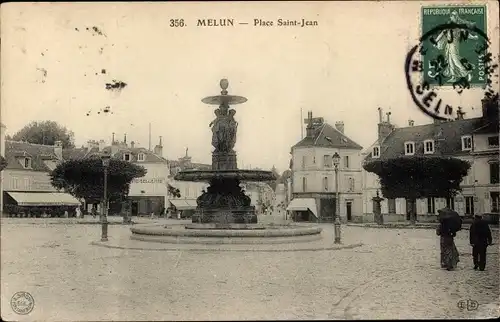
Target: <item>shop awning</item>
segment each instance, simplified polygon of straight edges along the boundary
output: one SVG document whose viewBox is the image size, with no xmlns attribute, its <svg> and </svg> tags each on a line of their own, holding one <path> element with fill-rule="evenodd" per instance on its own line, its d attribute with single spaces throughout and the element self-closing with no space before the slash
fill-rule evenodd
<svg viewBox="0 0 500 322">
<path fill-rule="evenodd" d="M 290 203 L 287 208 L 287 210 L 292 211 L 305 211 L 310 210 L 313 214 L 313 215 L 317 217 L 317 209 L 315 199 L 311 198 L 294 198 Z"/>
<path fill-rule="evenodd" d="M 196 200 L 188 199 L 173 199 L 169 201 L 174 205 L 177 210 L 193 210 L 197 208 L 197 205 Z"/>
<path fill-rule="evenodd" d="M 7 192 L 17 203 L 20 206 L 74 206 L 81 205 L 81 202 L 74 197 L 69 194 L 65 193 L 53 192 L 43 192 L 39 193 L 31 192 Z"/>
</svg>

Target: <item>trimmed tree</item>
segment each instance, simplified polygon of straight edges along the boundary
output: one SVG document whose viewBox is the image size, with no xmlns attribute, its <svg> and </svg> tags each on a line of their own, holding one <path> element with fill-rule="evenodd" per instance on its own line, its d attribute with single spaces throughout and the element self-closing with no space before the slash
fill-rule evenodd
<svg viewBox="0 0 500 322">
<path fill-rule="evenodd" d="M 2 156 L 0 154 L 0 171 L 2 171 L 5 167 L 6 169 L 7 163 L 6 159 Z"/>
<path fill-rule="evenodd" d="M 462 180 L 467 174 L 471 166 L 469 162 L 454 158 L 437 156 L 435 157 L 413 156 L 415 157 L 401 157 L 384 160 L 373 160 L 364 164 L 363 167 L 366 171 L 374 173 L 379 176 L 382 194 L 386 198 L 404 198 L 408 201 L 410 218 L 411 223 L 414 224 L 416 220 L 415 205 L 416 199 L 425 197 L 448 198 L 452 197 L 461 191 L 460 184 Z"/>
<path fill-rule="evenodd" d="M 101 158 L 93 157 L 92 158 L 68 160 L 61 163 L 51 172 L 51 183 L 56 189 L 61 189 L 79 199 L 84 199 L 87 203 L 95 205 L 103 200 L 104 190 L 104 169 Z M 145 168 L 126 161 L 119 160 L 111 158 L 108 169 L 107 192 L 109 202 L 116 202 L 121 203 L 123 208 L 126 199 L 128 195 L 131 181 L 136 178 L 143 177 L 147 172 Z"/>
</svg>

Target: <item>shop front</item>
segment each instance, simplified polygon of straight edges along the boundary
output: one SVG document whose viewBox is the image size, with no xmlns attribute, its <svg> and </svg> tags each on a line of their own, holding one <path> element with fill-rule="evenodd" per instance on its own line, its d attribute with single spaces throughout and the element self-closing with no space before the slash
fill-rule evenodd
<svg viewBox="0 0 500 322">
<path fill-rule="evenodd" d="M 10 217 L 63 217 L 66 211 L 69 217 L 74 217 L 76 214 L 76 207 L 81 206 L 81 202 L 69 194 L 60 192 L 10 192 L 4 192 L 4 212 Z"/>
</svg>

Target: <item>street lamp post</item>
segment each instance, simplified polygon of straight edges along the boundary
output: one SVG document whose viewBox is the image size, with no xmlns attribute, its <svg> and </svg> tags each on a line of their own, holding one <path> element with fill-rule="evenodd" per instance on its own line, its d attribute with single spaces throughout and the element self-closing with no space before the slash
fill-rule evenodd
<svg viewBox="0 0 500 322">
<path fill-rule="evenodd" d="M 101 156 L 102 160 L 102 161 L 104 173 L 104 179 L 103 210 L 103 214 L 101 224 L 102 224 L 102 228 L 101 241 L 108 241 L 108 223 L 107 219 L 108 213 L 108 197 L 107 193 L 108 175 L 108 170 L 110 162 L 110 156 L 109 154 L 105 154 Z"/>
<path fill-rule="evenodd" d="M 336 151 L 335 153 L 332 157 L 334 167 L 335 175 L 335 180 L 336 202 L 336 214 L 334 222 L 334 226 L 335 238 L 334 243 L 336 244 L 340 244 L 341 242 L 341 231 L 340 210 L 339 190 L 338 177 L 339 179 L 338 173 L 338 169 L 340 161 L 340 156 Z"/>
</svg>

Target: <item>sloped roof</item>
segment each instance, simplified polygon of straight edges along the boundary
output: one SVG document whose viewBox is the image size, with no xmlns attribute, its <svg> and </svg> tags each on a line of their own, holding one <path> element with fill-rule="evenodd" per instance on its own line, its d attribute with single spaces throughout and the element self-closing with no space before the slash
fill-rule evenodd
<svg viewBox="0 0 500 322">
<path fill-rule="evenodd" d="M 164 163 L 168 161 L 161 156 L 157 155 L 153 152 L 141 147 L 133 147 L 135 148 L 117 146 L 117 150 L 112 155 L 113 158 L 117 158 L 123 161 L 123 155 L 127 153 L 131 154 L 131 162 L 144 163 Z M 97 157 L 104 153 L 108 153 L 111 154 L 112 150 L 112 146 L 107 146 L 100 152 L 98 148 L 94 147 L 90 148 L 81 148 L 63 149 L 63 159 L 78 159 L 92 157 Z M 142 152 L 145 156 L 144 161 L 138 161 L 138 155 Z"/>
<path fill-rule="evenodd" d="M 26 142 L 6 140 L 5 143 L 5 158 L 7 162 L 7 167 L 4 169 L 11 169 L 28 170 L 46 172 L 51 172 L 50 168 L 43 162 L 49 160 L 58 161 L 57 157 L 54 152 L 54 146 L 35 144 Z M 25 169 L 20 158 L 24 157 L 28 157 L 31 158 L 31 163 L 32 169 Z"/>
<path fill-rule="evenodd" d="M 415 142 L 415 155 L 424 156 L 424 141 L 427 140 L 434 140 L 435 144 L 435 153 L 425 155 L 429 157 L 443 155 L 449 156 L 454 155 L 467 155 L 470 151 L 462 151 L 462 146 L 461 137 L 465 135 L 472 135 L 475 130 L 483 126 L 481 118 L 474 118 L 454 121 L 399 128 L 394 129 L 385 139 L 380 146 L 380 159 L 389 159 L 405 155 L 405 142 Z M 364 160 L 372 160 L 372 151 Z"/>
<path fill-rule="evenodd" d="M 355 149 L 362 150 L 362 147 L 344 134 L 332 126 L 327 123 L 323 123 L 323 124 L 314 129 L 314 133 L 312 137 L 306 137 L 293 146 L 292 149 L 298 147 L 310 147 L 314 146 L 323 147 L 336 148 Z"/>
</svg>

